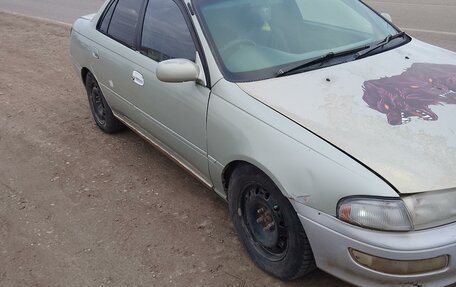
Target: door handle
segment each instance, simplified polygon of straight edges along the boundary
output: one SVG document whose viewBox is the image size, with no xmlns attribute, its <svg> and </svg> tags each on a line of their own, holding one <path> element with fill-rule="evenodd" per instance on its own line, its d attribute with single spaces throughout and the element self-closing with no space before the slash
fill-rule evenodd
<svg viewBox="0 0 456 287">
<path fill-rule="evenodd" d="M 133 71 L 132 76 L 132 78 L 133 82 L 140 86 L 144 86 L 144 80 L 143 75 L 136 71 Z"/>
</svg>

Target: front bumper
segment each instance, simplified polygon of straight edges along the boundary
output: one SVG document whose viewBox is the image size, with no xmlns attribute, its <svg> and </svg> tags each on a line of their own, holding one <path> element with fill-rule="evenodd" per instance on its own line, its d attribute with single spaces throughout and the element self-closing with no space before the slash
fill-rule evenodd
<svg viewBox="0 0 456 287">
<path fill-rule="evenodd" d="M 317 266 L 321 269 L 343 280 L 359 286 L 447 286 L 456 282 L 456 223 L 426 230 L 410 232 L 387 232 L 370 230 L 354 226 L 341 221 L 336 218 L 296 202 L 292 202 L 303 225 L 313 250 Z M 375 256 L 395 260 L 419 260 L 432 258 L 444 255 L 449 255 L 449 265 L 443 269 L 423 274 L 407 275 L 395 275 L 383 273 L 369 269 L 360 265 L 353 260 L 349 252 L 350 248 Z"/>
</svg>

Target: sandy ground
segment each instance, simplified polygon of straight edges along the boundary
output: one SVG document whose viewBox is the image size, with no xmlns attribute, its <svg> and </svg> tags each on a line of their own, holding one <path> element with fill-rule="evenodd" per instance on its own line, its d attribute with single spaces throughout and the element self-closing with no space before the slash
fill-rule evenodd
<svg viewBox="0 0 456 287">
<path fill-rule="evenodd" d="M 129 131 L 113 136 L 106 135 L 97 129 L 90 115 L 85 93 L 71 66 L 68 55 L 69 28 L 33 19 L 0 13 L 0 287 L 19 286 L 346 286 L 342 282 L 318 270 L 303 280 L 287 283 L 281 282 L 263 273 L 249 259 L 238 242 L 229 219 L 225 203 L 139 137 Z"/>
</svg>

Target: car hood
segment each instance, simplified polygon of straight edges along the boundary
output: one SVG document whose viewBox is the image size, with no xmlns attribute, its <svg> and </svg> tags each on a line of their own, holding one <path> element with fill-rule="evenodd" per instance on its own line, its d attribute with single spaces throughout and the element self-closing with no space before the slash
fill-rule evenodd
<svg viewBox="0 0 456 287">
<path fill-rule="evenodd" d="M 238 84 L 245 92 L 328 141 L 365 164 L 395 186 L 400 193 L 412 193 L 439 190 L 456 187 L 456 54 L 413 39 L 409 44 L 380 54 L 343 64 L 284 77 Z"/>
</svg>

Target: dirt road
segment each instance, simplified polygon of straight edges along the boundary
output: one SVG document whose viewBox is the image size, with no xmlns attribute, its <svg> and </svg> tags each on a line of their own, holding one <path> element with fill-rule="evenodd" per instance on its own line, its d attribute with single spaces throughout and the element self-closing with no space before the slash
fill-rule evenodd
<svg viewBox="0 0 456 287">
<path fill-rule="evenodd" d="M 105 135 L 97 129 L 91 117 L 82 85 L 72 69 L 68 55 L 68 42 L 69 28 L 36 20 L 0 13 L 0 287 L 41 286 L 334 286 L 346 286 L 342 282 L 320 271 L 296 282 L 284 283 L 269 277 L 254 266 L 242 249 L 233 231 L 225 203 L 139 137 L 129 131 L 113 136 Z"/>
</svg>

